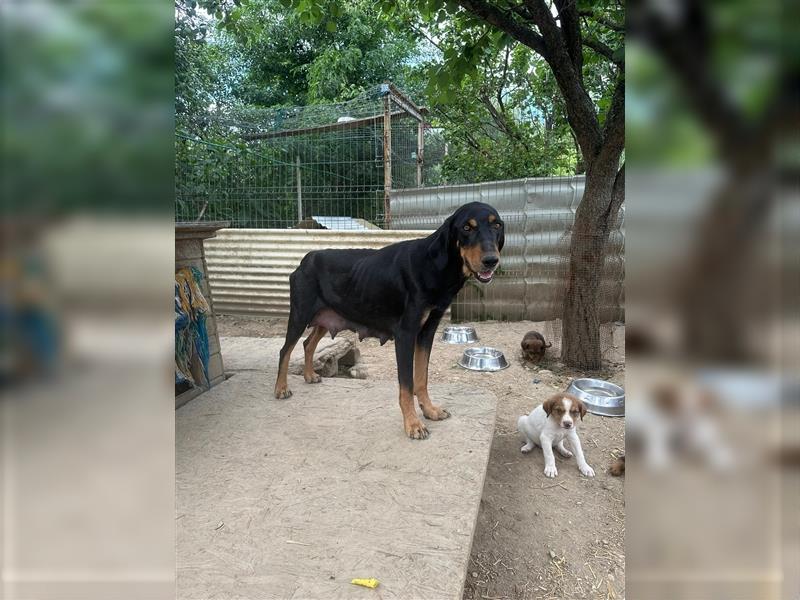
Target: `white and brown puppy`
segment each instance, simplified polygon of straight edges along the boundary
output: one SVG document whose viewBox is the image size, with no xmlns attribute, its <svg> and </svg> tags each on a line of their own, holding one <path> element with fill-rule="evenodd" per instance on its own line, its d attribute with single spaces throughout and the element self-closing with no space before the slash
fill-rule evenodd
<svg viewBox="0 0 800 600">
<path fill-rule="evenodd" d="M 578 398 L 566 393 L 557 393 L 535 409 L 529 414 L 518 418 L 518 430 L 524 435 L 526 442 L 520 450 L 524 453 L 528 453 L 537 445 L 542 448 L 545 462 L 544 473 L 547 477 L 555 477 L 557 473 L 553 449 L 555 448 L 565 458 L 572 457 L 574 452 L 579 470 L 585 477 L 594 477 L 595 472 L 586 462 L 577 433 L 577 419 L 582 419 L 586 412 L 584 405 Z M 565 441 L 568 441 L 572 451 L 565 447 Z"/>
</svg>

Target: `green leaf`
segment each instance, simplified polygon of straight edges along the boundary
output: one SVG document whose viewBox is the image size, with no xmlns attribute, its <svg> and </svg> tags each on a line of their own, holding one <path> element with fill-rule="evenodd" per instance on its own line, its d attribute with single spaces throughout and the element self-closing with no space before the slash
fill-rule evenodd
<svg viewBox="0 0 800 600">
<path fill-rule="evenodd" d="M 327 21 L 325 25 L 326 30 L 329 32 L 335 32 L 337 29 L 337 23 L 333 21 Z"/>
</svg>

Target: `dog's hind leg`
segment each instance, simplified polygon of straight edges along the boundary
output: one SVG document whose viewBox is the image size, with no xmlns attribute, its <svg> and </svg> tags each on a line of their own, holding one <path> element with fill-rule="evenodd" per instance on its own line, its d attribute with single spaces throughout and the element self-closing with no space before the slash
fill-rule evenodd
<svg viewBox="0 0 800 600">
<path fill-rule="evenodd" d="M 450 412 L 432 403 L 427 389 L 430 354 L 437 328 L 442 316 L 441 310 L 431 312 L 417 337 L 414 354 L 414 392 L 418 399 L 421 410 L 426 418 L 432 420 L 441 420 L 450 417 Z"/>
<path fill-rule="evenodd" d="M 304 371 L 304 378 L 307 383 L 319 383 L 321 378 L 313 369 L 313 359 L 314 353 L 319 342 L 327 332 L 327 328 L 317 325 L 313 329 L 311 333 L 303 342 L 305 356 Z"/>
<path fill-rule="evenodd" d="M 283 399 L 291 397 L 292 393 L 288 387 L 288 370 L 291 354 L 297 342 L 302 335 L 312 317 L 309 313 L 309 294 L 304 294 L 297 288 L 303 284 L 303 279 L 298 280 L 298 273 L 296 270 L 290 277 L 290 312 L 285 342 L 279 353 L 279 365 L 274 394 L 276 399 Z"/>
</svg>

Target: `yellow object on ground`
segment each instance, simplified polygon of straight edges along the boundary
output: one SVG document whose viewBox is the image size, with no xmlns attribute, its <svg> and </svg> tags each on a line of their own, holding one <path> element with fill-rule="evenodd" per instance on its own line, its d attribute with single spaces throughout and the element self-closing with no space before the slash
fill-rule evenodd
<svg viewBox="0 0 800 600">
<path fill-rule="evenodd" d="M 351 584 L 367 587 L 372 589 L 376 588 L 379 584 L 378 580 L 373 578 L 365 579 L 360 579 L 356 578 L 351 580 Z"/>
</svg>

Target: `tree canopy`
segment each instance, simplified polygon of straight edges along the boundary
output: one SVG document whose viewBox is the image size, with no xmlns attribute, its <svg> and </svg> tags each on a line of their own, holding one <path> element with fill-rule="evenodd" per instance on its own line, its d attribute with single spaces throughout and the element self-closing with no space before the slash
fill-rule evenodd
<svg viewBox="0 0 800 600">
<path fill-rule="evenodd" d="M 432 123 L 447 151 L 439 172 L 443 181 L 472 181 L 580 173 L 585 167 L 579 142 L 573 133 L 558 82 L 543 58 L 536 51 L 454 3 L 308 0 L 176 0 L 176 112 L 187 118 L 227 106 L 271 107 L 332 102 L 350 99 L 381 82 L 391 81 L 420 104 L 430 108 Z M 580 18 L 591 21 L 589 45 L 583 53 L 582 70 L 592 107 L 604 118 L 613 94 L 615 28 L 601 25 L 604 20 L 613 26 L 614 10 L 593 13 L 588 8 Z"/>
</svg>

